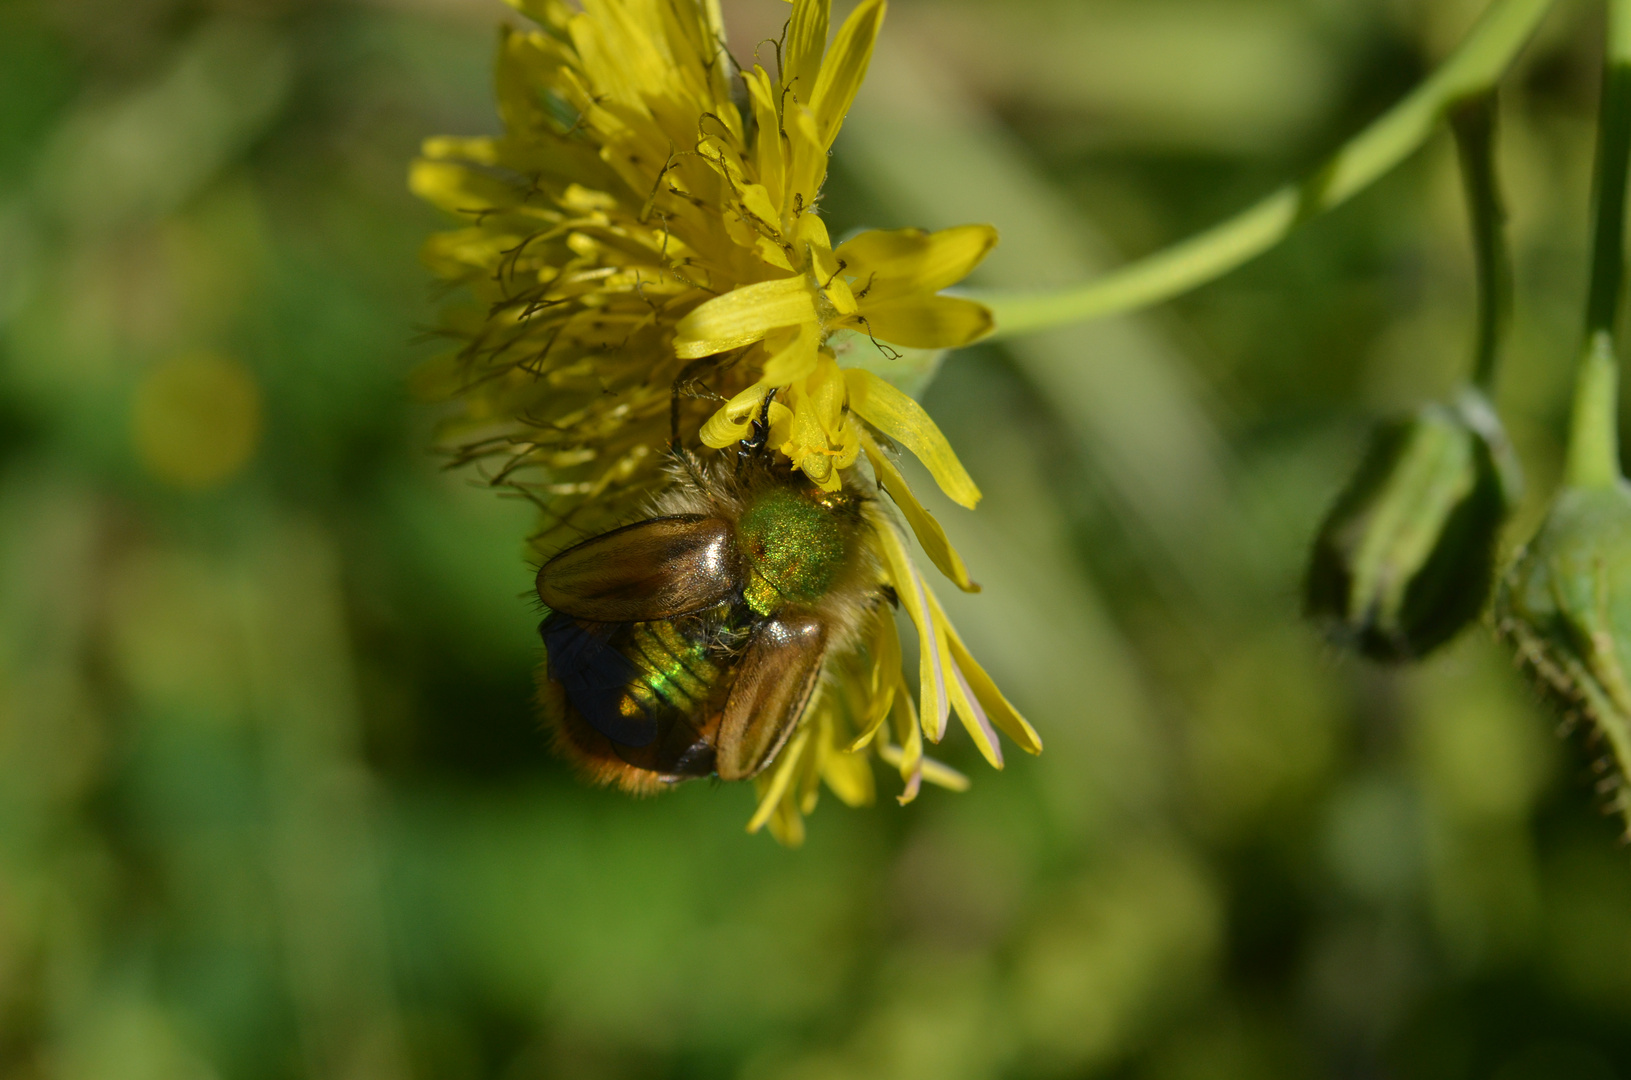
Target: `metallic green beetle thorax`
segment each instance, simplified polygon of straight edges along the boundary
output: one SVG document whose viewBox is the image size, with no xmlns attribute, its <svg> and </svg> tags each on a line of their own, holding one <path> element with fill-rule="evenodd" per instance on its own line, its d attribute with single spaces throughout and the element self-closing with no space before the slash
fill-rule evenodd
<svg viewBox="0 0 1631 1080">
<path fill-rule="evenodd" d="M 737 526 L 737 545 L 745 565 L 744 599 L 752 611 L 768 616 L 788 604 L 808 604 L 820 598 L 834 585 L 845 564 L 853 532 L 844 515 L 789 488 L 773 488 L 757 499 L 743 514 Z"/>
</svg>

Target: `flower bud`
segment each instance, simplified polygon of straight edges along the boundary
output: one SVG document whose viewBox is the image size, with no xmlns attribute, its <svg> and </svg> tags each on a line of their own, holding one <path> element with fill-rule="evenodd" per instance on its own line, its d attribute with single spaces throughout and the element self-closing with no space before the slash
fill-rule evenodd
<svg viewBox="0 0 1631 1080">
<path fill-rule="evenodd" d="M 1404 660 L 1422 656 L 1449 639 L 1480 612 L 1490 591 L 1498 531 L 1517 498 L 1519 483 L 1516 463 L 1495 413 L 1481 394 L 1469 388 L 1451 405 L 1429 404 L 1410 416 L 1380 425 L 1358 473 L 1330 511 L 1316 539 L 1306 585 L 1306 612 L 1326 626 L 1331 637 L 1376 660 Z"/>
<path fill-rule="evenodd" d="M 1495 604 L 1496 627 L 1543 690 L 1568 712 L 1585 712 L 1607 738 L 1623 776 L 1631 759 L 1631 587 L 1631 489 L 1623 480 L 1609 486 L 1564 489 L 1538 534 L 1516 557 L 1502 576 Z"/>
</svg>

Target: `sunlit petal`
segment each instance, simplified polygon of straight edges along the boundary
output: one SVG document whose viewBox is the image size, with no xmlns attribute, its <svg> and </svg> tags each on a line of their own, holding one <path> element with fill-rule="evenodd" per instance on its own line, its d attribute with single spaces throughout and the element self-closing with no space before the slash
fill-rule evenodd
<svg viewBox="0 0 1631 1080">
<path fill-rule="evenodd" d="M 960 347 L 971 344 L 990 333 L 995 324 L 990 309 L 971 300 L 942 295 L 916 294 L 876 303 L 870 296 L 859 302 L 859 318 L 865 320 L 863 326 L 878 340 L 911 348 L 927 349 Z"/>
<path fill-rule="evenodd" d="M 810 102 L 824 148 L 830 147 L 865 76 L 886 9 L 885 0 L 863 0 L 841 26 L 822 64 Z"/>
<path fill-rule="evenodd" d="M 712 355 L 761 340 L 772 330 L 816 321 L 814 297 L 802 276 L 760 282 L 739 288 L 702 304 L 678 323 L 675 333 L 675 352 L 679 357 L 689 359 Z"/>
<path fill-rule="evenodd" d="M 920 229 L 868 230 L 842 244 L 834 254 L 847 265 L 845 272 L 855 280 L 855 288 L 865 299 L 877 304 L 909 294 L 934 294 L 962 280 L 987 256 L 999 240 L 995 229 L 988 225 L 963 225 L 930 233 Z"/>
<path fill-rule="evenodd" d="M 939 570 L 966 592 L 980 592 L 980 586 L 971 581 L 961 557 L 951 545 L 938 521 L 917 501 L 899 471 L 868 434 L 863 431 L 859 436 L 878 483 L 890 496 L 902 513 L 925 552 Z"/>
<path fill-rule="evenodd" d="M 884 434 L 907 448 L 921 461 L 944 492 L 961 506 L 972 508 L 982 496 L 935 423 L 917 402 L 874 374 L 858 369 L 848 369 L 845 373 L 851 409 Z"/>
</svg>

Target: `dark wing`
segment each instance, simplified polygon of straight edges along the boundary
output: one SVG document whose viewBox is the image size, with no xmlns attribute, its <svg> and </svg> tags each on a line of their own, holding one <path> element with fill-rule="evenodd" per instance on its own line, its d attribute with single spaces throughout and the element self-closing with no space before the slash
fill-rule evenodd
<svg viewBox="0 0 1631 1080">
<path fill-rule="evenodd" d="M 620 706 L 627 698 L 627 688 L 640 676 L 636 664 L 616 648 L 611 638 L 621 628 L 614 624 L 582 621 L 558 612 L 550 615 L 539 627 L 546 649 L 549 675 L 563 687 L 568 701 L 594 730 L 614 742 L 634 747 L 649 745 L 657 736 L 657 719 L 639 710 L 628 716 Z"/>
<path fill-rule="evenodd" d="M 553 611 L 600 622 L 613 623 L 670 619 L 718 604 L 737 590 L 737 576 L 731 526 L 723 519 L 690 515 L 652 519 L 626 526 L 575 545 L 551 558 L 539 571 L 536 586 L 540 600 Z"/>
<path fill-rule="evenodd" d="M 626 764 L 664 776 L 705 776 L 713 772 L 712 734 L 724 683 L 724 672 L 709 654 L 707 633 L 700 625 L 684 627 L 665 621 L 625 624 L 596 623 L 553 612 L 539 628 L 547 649 L 549 677 L 561 687 L 567 704 L 580 721 L 609 744 L 605 747 Z M 584 750 L 593 739 L 577 739 Z"/>
<path fill-rule="evenodd" d="M 716 771 L 721 779 L 734 780 L 752 777 L 770 763 L 795 728 L 808 703 L 820 673 L 826 646 L 825 628 L 814 616 L 786 614 L 767 620 L 757 628 L 741 660 L 739 671 L 724 709 L 716 739 Z"/>
</svg>

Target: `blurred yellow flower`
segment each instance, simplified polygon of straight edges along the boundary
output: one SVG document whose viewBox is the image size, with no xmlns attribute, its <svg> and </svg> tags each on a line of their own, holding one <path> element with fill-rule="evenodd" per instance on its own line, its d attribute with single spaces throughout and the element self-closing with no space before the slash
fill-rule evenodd
<svg viewBox="0 0 1631 1080">
<path fill-rule="evenodd" d="M 227 481 L 250 462 L 259 444 L 262 424 L 261 391 L 252 373 L 238 360 L 211 352 L 181 354 L 158 363 L 145 373 L 135 389 L 131 418 L 132 438 L 138 459 L 150 475 L 180 488 L 204 490 Z"/>
<path fill-rule="evenodd" d="M 832 336 L 844 332 L 871 340 L 880 359 L 896 356 L 891 346 L 934 350 L 966 345 L 992 330 L 992 315 L 980 304 L 940 293 L 972 271 L 997 242 L 990 226 L 864 232 L 835 246 L 818 212 L 830 149 L 865 74 L 886 9 L 885 0 L 862 0 L 828 43 L 830 0 L 794 0 L 773 75 L 759 64 L 743 70 L 726 51 L 717 0 L 585 0 L 581 11 L 562 0 L 510 0 L 537 25 L 504 32 L 496 81 L 504 135 L 429 139 L 409 178 L 414 192 L 468 222 L 429 241 L 426 258 L 441 275 L 469 287 L 479 306 L 450 312 L 443 328 L 463 346 L 420 372 L 418 387 L 429 396 L 457 396 L 464 407 L 445 432 L 461 461 L 494 461 L 488 479 L 526 492 L 546 513 L 538 554 L 624 519 L 670 482 L 668 442 L 724 449 L 745 438 L 768 402 L 769 445 L 826 491 L 850 482 L 887 491 L 935 564 L 965 590 L 976 588 L 936 522 L 916 501 L 883 447 L 889 440 L 915 453 L 952 500 L 972 508 L 980 493 L 934 423 L 914 400 L 863 366 L 840 368 Z M 829 660 L 829 671 L 847 671 L 811 707 L 803 728 L 760 781 L 762 804 L 754 826 L 769 820 L 782 840 L 795 839 L 794 820 L 814 800 L 808 777 L 823 778 L 849 802 L 871 796 L 854 764 L 868 747 L 900 768 L 912 796 L 923 778 L 958 785 L 957 776 L 924 760 L 915 724 L 886 731 L 888 715 L 911 715 L 910 698 L 852 656 Z M 1040 743 L 967 654 L 914 568 L 891 520 L 876 514 L 868 519 L 883 581 L 904 602 L 924 643 L 922 732 L 937 740 L 954 708 L 993 764 L 1002 764 L 992 724 L 1035 753 Z M 716 400 L 711 417 L 686 416 L 688 399 Z"/>
</svg>

